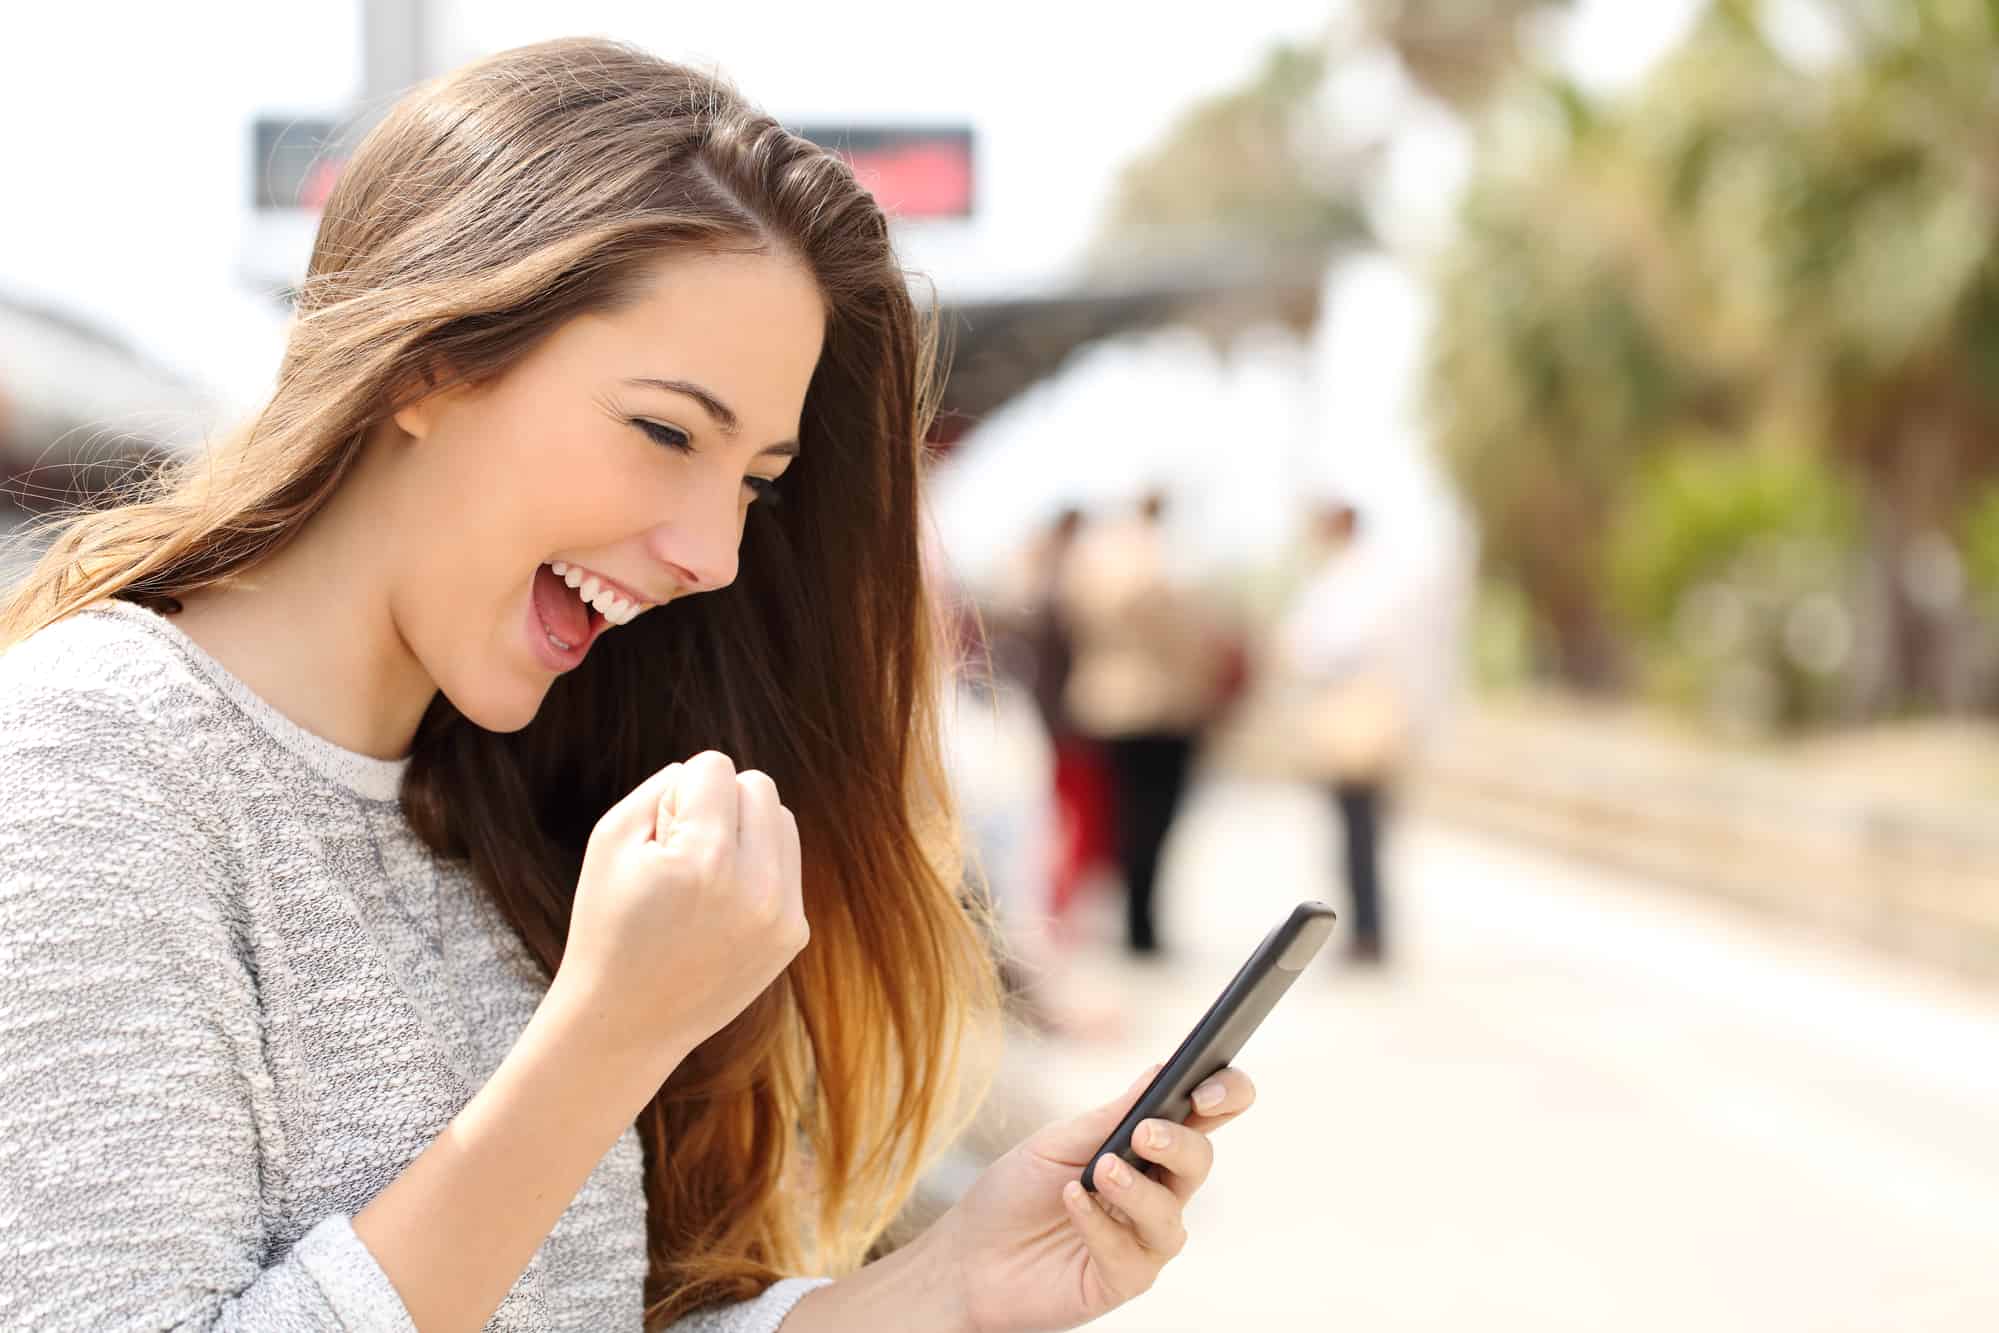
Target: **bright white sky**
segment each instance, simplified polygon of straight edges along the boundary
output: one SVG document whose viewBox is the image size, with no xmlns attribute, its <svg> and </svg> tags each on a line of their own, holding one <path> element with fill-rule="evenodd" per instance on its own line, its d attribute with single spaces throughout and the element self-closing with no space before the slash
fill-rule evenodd
<svg viewBox="0 0 1999 1333">
<path fill-rule="evenodd" d="M 1241 79 L 1275 40 L 1316 32 L 1338 0 L 1246 0 L 1215 12 L 1049 0 L 1019 0 L 1002 8 L 915 1 L 665 5 L 646 0 L 434 0 L 434 59 L 446 66 L 513 44 L 576 32 L 623 36 L 674 58 L 717 64 L 772 112 L 785 119 L 911 119 L 972 124 L 977 132 L 979 218 L 908 230 L 905 257 L 956 292 L 1053 285 L 1089 234 L 1119 166 L 1156 139 L 1189 101 Z M 248 206 L 249 121 L 260 112 L 309 116 L 343 112 L 360 88 L 359 0 L 213 0 L 198 6 L 100 2 L 12 6 L 0 23 L 0 166 L 10 207 L 0 211 L 0 289 L 49 299 L 124 331 L 148 350 L 242 403 L 254 399 L 274 370 L 279 319 L 238 280 L 258 237 Z"/>
</svg>

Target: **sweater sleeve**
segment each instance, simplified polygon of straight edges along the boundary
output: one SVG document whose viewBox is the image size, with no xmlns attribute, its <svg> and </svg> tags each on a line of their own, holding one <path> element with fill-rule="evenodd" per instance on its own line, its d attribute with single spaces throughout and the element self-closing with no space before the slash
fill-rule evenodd
<svg viewBox="0 0 1999 1333">
<path fill-rule="evenodd" d="M 205 833 L 199 792 L 177 790 L 186 761 L 143 717 L 139 702 L 99 692 L 12 689 L 0 704 L 0 1031 L 0 1328 L 70 1329 L 415 1330 L 398 1294 L 343 1216 L 326 1217 L 274 1262 L 265 1252 L 259 1161 L 260 1128 L 252 1095 L 264 1074 L 254 982 L 236 947 L 224 893 L 228 865 L 220 840 Z"/>
<path fill-rule="evenodd" d="M 811 1290 L 827 1283 L 828 1279 L 790 1278 L 775 1282 L 759 1296 L 748 1301 L 703 1309 L 686 1315 L 669 1326 L 670 1333 L 777 1333 L 792 1308 Z"/>
</svg>

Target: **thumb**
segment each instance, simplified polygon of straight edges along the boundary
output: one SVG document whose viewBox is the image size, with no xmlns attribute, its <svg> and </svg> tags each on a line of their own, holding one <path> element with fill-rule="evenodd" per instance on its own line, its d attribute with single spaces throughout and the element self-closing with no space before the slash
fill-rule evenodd
<svg viewBox="0 0 1999 1333">
<path fill-rule="evenodd" d="M 1123 1093 L 1103 1104 L 1069 1119 L 1049 1125 L 1043 1132 L 1042 1150 L 1063 1159 L 1084 1163 L 1090 1154 L 1099 1148 L 1135 1104 L 1144 1090 L 1164 1066 L 1157 1063 L 1139 1076 Z"/>
<path fill-rule="evenodd" d="M 596 826 L 597 832 L 620 844 L 641 841 L 654 834 L 659 822 L 662 802 L 670 804 L 684 765 L 676 761 L 661 769 L 636 787 L 607 811 Z"/>
</svg>

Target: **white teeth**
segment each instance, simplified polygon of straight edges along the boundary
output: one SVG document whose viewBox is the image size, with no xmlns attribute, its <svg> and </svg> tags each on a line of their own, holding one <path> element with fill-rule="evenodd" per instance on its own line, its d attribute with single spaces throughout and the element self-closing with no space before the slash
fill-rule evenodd
<svg viewBox="0 0 1999 1333">
<path fill-rule="evenodd" d="M 551 562 L 550 569 L 571 588 L 577 591 L 583 601 L 597 610 L 612 625 L 626 625 L 648 608 L 625 597 L 596 576 L 566 562 Z"/>
</svg>

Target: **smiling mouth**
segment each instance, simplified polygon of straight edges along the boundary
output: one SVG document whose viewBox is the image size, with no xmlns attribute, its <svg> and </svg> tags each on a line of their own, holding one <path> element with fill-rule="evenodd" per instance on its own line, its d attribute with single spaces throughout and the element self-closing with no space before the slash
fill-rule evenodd
<svg viewBox="0 0 1999 1333">
<path fill-rule="evenodd" d="M 530 605 L 537 627 L 554 651 L 579 663 L 597 638 L 608 629 L 627 625 L 659 604 L 634 600 L 619 586 L 585 568 L 554 559 L 537 565 L 531 582 Z"/>
</svg>

